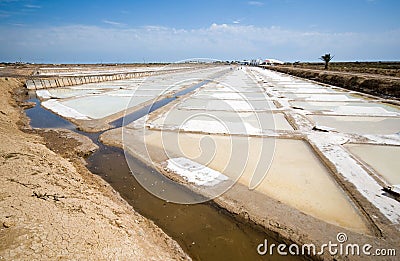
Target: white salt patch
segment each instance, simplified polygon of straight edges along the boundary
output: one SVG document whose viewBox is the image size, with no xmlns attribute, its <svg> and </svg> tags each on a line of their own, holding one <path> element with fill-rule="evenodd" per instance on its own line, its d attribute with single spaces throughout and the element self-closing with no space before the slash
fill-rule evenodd
<svg viewBox="0 0 400 261">
<path fill-rule="evenodd" d="M 248 102 L 239 100 L 225 100 L 224 102 L 228 104 L 233 110 L 238 111 L 246 111 L 244 110 L 252 111 L 254 110 L 253 106 Z"/>
<path fill-rule="evenodd" d="M 377 144 L 390 145 L 400 146 L 400 134 L 394 134 L 390 135 L 365 135 L 363 136 L 367 138 L 371 141 L 370 142 Z"/>
<path fill-rule="evenodd" d="M 309 96 L 311 97 L 306 98 L 307 101 L 359 101 L 359 99 L 357 99 L 349 98 L 349 97 L 345 95 L 327 94 L 313 94 Z"/>
<path fill-rule="evenodd" d="M 328 131 L 333 131 L 336 129 L 334 128 L 333 128 L 321 125 L 316 125 L 315 128 L 319 129 L 317 130 Z"/>
<path fill-rule="evenodd" d="M 391 187 L 391 191 L 396 192 L 394 193 L 400 194 L 400 184 L 398 185 L 392 185 Z"/>
<path fill-rule="evenodd" d="M 37 89 L 36 94 L 39 98 L 46 99 L 50 99 L 52 97 L 51 93 L 47 90 L 38 90 Z"/>
<path fill-rule="evenodd" d="M 71 118 L 83 120 L 89 120 L 90 118 L 83 114 L 71 108 L 60 103 L 56 100 L 51 100 L 53 99 L 42 102 L 42 106 L 54 112 L 59 115 L 67 118 Z"/>
<path fill-rule="evenodd" d="M 224 92 L 226 93 L 220 92 L 222 93 L 213 93 L 211 96 L 218 99 L 235 99 L 242 100 L 246 98 L 244 96 L 239 94 L 240 93 L 230 92 Z"/>
<path fill-rule="evenodd" d="M 188 120 L 179 128 L 185 131 L 195 131 L 209 133 L 233 134 L 261 135 L 263 133 L 261 129 L 253 127 L 252 125 L 246 122 L 230 122 L 226 125 L 218 121 L 196 120 Z"/>
<path fill-rule="evenodd" d="M 196 162 L 194 162 L 189 159 L 182 157 L 178 158 L 172 158 L 167 160 L 167 169 L 173 172 L 186 179 L 188 182 L 193 183 L 199 186 L 214 186 L 220 183 L 220 182 L 228 180 L 228 177 L 222 174 L 221 173 Z"/>
<path fill-rule="evenodd" d="M 388 111 L 385 109 L 381 107 L 361 106 L 340 106 L 336 108 L 333 111 L 334 114 L 349 115 L 356 115 L 375 116 L 398 116 L 398 113 Z"/>
<path fill-rule="evenodd" d="M 317 93 L 328 93 L 330 92 L 326 89 L 318 88 L 304 88 L 299 87 L 301 88 L 294 88 L 296 89 L 291 88 L 287 90 L 294 93 L 314 94 Z M 286 90 L 282 88 L 281 90 L 283 91 Z"/>
</svg>

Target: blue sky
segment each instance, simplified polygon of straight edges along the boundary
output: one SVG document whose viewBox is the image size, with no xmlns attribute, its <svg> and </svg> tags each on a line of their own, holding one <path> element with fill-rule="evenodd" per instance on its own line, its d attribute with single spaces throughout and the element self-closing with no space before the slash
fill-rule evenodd
<svg viewBox="0 0 400 261">
<path fill-rule="evenodd" d="M 400 20 L 398 16 L 400 9 L 400 1 L 392 0 L 270 0 L 259 1 L 195 0 L 133 1 L 94 1 L 84 0 L 78 1 L 0 0 L 0 61 L 21 61 L 58 63 L 103 62 L 170 62 L 197 57 L 230 60 L 258 58 L 274 58 L 286 61 L 316 61 L 320 55 L 328 52 L 334 54 L 337 61 L 356 60 L 400 60 Z"/>
</svg>

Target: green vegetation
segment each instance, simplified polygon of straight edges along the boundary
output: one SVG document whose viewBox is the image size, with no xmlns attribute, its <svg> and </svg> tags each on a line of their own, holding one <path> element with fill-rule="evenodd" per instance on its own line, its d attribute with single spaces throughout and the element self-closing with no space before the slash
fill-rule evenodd
<svg viewBox="0 0 400 261">
<path fill-rule="evenodd" d="M 325 68 L 323 69 L 327 70 L 328 69 L 328 65 L 331 60 L 332 60 L 334 56 L 330 56 L 332 55 L 328 53 L 324 55 L 319 58 L 323 61 L 324 61 L 325 65 Z"/>
</svg>

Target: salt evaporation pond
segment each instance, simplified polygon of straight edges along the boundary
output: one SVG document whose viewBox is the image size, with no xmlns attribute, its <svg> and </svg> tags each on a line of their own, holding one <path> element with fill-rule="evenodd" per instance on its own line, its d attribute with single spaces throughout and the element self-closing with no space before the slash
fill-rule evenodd
<svg viewBox="0 0 400 261">
<path fill-rule="evenodd" d="M 318 93 L 306 93 L 308 94 L 302 93 L 282 93 L 282 95 L 288 98 L 297 100 L 318 101 L 359 101 L 359 99 L 354 98 L 349 94 L 329 93 L 330 94 Z"/>
<path fill-rule="evenodd" d="M 148 152 L 153 161 L 160 163 L 171 158 L 183 157 L 204 165 L 225 175 L 234 180 L 239 179 L 240 183 L 248 187 L 253 176 L 265 177 L 260 184 L 256 187 L 256 191 L 262 193 L 300 210 L 305 213 L 330 223 L 366 234 L 368 230 L 361 216 L 350 200 L 331 177 L 329 172 L 305 142 L 300 140 L 230 136 L 194 134 L 195 133 L 150 131 L 148 129 L 144 138 Z M 137 141 L 127 144 L 138 144 L 142 140 L 134 135 L 126 138 Z M 266 159 L 272 159 L 272 153 L 273 157 L 270 169 Z M 262 161 L 267 165 L 259 166 Z M 271 147 L 272 150 L 264 150 Z"/>
<path fill-rule="evenodd" d="M 276 109 L 270 97 L 265 91 L 264 87 L 253 81 L 249 80 L 243 71 L 235 71 L 219 79 L 225 84 L 206 84 L 193 94 L 177 103 L 152 113 L 146 121 L 144 133 L 139 132 L 135 123 L 125 126 L 124 136 L 129 142 L 125 143 L 126 149 L 138 151 L 138 147 L 142 147 L 142 154 L 149 154 L 151 161 L 168 168 L 188 181 L 204 187 L 207 178 L 198 173 L 184 171 L 174 167 L 170 161 L 176 161 L 195 166 L 203 166 L 202 170 L 212 176 L 216 171 L 215 185 L 223 181 L 225 177 L 233 181 L 237 180 L 247 188 L 256 175 L 261 180 L 254 191 L 275 199 L 318 219 L 362 233 L 369 233 L 364 218 L 352 201 L 336 182 L 331 173 L 316 155 L 311 147 L 304 141 L 295 139 L 267 138 L 277 131 L 293 131 L 293 127 L 286 118 L 285 113 L 272 112 L 271 109 Z M 347 94 L 330 94 L 321 97 L 316 85 L 310 85 L 315 89 L 316 97 L 325 100 L 328 96 L 338 100 L 348 100 L 352 97 Z M 273 158 L 270 168 L 267 160 Z M 266 137 L 256 137 L 262 135 Z"/>
<path fill-rule="evenodd" d="M 312 111 L 319 111 L 324 110 L 333 111 L 337 108 L 342 107 L 347 107 L 351 106 L 352 107 L 356 106 L 361 108 L 354 108 L 353 113 L 358 113 L 362 107 L 373 108 L 379 108 L 377 112 L 381 111 L 394 112 L 400 114 L 400 109 L 396 106 L 391 105 L 389 104 L 379 103 L 367 102 L 369 103 L 363 102 L 328 102 L 316 101 L 312 102 L 298 101 L 292 101 L 289 103 L 293 106 L 301 108 Z M 375 112 L 372 108 L 369 112 L 370 114 L 374 114 Z"/>
<path fill-rule="evenodd" d="M 210 96 L 210 99 L 192 99 L 194 98 L 187 99 L 178 105 L 178 108 L 182 109 L 197 110 L 230 111 L 266 111 L 276 109 L 276 107 L 272 100 L 247 100 L 243 99 L 233 100 L 227 99 L 222 101 L 217 99 L 212 99 L 212 96 Z"/>
<path fill-rule="evenodd" d="M 328 169 L 318 155 L 326 153 L 314 146 L 309 137 L 318 138 L 319 133 L 311 129 L 315 125 L 331 127 L 335 129 L 331 134 L 344 133 L 389 135 L 399 132 L 399 120 L 398 109 L 341 89 L 324 86 L 265 70 L 257 69 L 244 70 L 230 70 L 225 74 L 208 82 L 194 92 L 177 99 L 173 103 L 151 113 L 144 123 L 134 122 L 124 127 L 124 137 L 133 140 L 133 144 L 125 144 L 129 150 L 142 155 L 150 153 L 151 159 L 160 169 L 165 168 L 172 170 L 171 161 L 180 161 L 193 166 L 204 166 L 203 172 L 181 172 L 179 168 L 175 170 L 177 175 L 182 175 L 187 181 L 196 183 L 200 181 L 212 187 L 219 182 L 225 182 L 225 177 L 248 187 L 254 176 L 264 177 L 252 193 L 259 193 L 325 222 L 354 231 L 366 234 L 370 233 L 368 222 L 360 211 L 359 201 L 353 202 L 353 198 L 347 184 L 337 184 L 335 175 L 342 175 Z M 96 88 L 89 84 L 90 90 L 100 90 L 102 94 L 90 93 L 82 93 L 82 97 L 58 99 L 60 104 L 90 119 L 100 119 L 119 112 L 127 106 L 140 107 L 161 93 L 166 94 L 165 90 L 170 91 L 169 95 L 174 95 L 174 91 L 209 77 L 223 69 L 209 69 L 186 73 L 174 73 L 151 77 L 142 86 L 137 78 L 133 81 L 125 80 L 119 84 L 113 83 L 104 88 Z M 259 151 L 266 147 L 276 149 L 270 166 L 268 160 L 272 158 L 269 151 Z M 303 119 L 304 126 L 298 127 L 298 119 Z M 359 156 L 361 164 L 369 161 Z M 133 100 L 128 99 L 131 93 L 135 93 Z M 146 128 L 137 128 L 137 124 L 143 124 Z M 135 146 L 144 142 L 145 148 Z M 377 172 L 385 171 L 375 167 Z M 202 176 L 207 171 L 209 176 Z M 344 158 L 352 156 L 345 154 Z M 298 110 L 299 106 L 305 110 Z"/>
<path fill-rule="evenodd" d="M 377 134 L 386 135 L 395 134 L 400 132 L 400 118 L 375 117 L 357 116 L 338 116 L 316 115 L 310 115 L 309 117 L 319 126 L 326 126 L 334 129 L 339 132 L 359 134 Z"/>
<path fill-rule="evenodd" d="M 128 108 L 132 108 L 144 103 L 153 101 L 159 97 L 171 94 L 180 89 L 195 84 L 204 79 L 208 79 L 214 74 L 222 71 L 222 69 L 213 67 L 204 69 L 194 70 L 183 72 L 180 71 L 169 74 L 167 78 L 165 75 L 158 75 L 154 76 L 145 83 L 144 79 L 139 80 L 137 79 L 125 80 L 103 83 L 93 83 L 59 89 L 41 90 L 37 92 L 42 99 L 57 98 L 57 100 L 49 100 L 42 103 L 44 107 L 64 117 L 82 120 L 98 119 L 102 119 L 115 114 L 123 112 Z"/>
<path fill-rule="evenodd" d="M 173 109 L 161 115 L 152 121 L 148 126 L 152 128 L 171 129 L 177 129 L 189 131 L 197 131 L 207 133 L 223 133 L 230 134 L 259 135 L 269 130 L 293 130 L 292 126 L 288 123 L 283 114 L 279 113 L 261 112 L 243 112 L 221 111 L 211 111 L 187 110 Z"/>
<path fill-rule="evenodd" d="M 391 185 L 400 185 L 400 146 L 371 145 L 369 144 L 346 144 L 345 147 L 353 154 L 363 162 L 367 164 L 375 170 L 383 179 L 387 183 Z"/>
</svg>

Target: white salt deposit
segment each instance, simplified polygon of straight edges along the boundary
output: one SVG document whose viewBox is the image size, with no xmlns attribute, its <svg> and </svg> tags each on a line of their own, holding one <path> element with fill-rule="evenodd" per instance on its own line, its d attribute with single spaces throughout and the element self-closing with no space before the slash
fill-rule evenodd
<svg viewBox="0 0 400 261">
<path fill-rule="evenodd" d="M 37 96 L 42 99 L 50 99 L 52 97 L 49 91 L 44 89 L 40 89 L 42 90 L 37 90 L 36 93 Z"/>
<path fill-rule="evenodd" d="M 359 101 L 359 99 L 353 98 L 349 98 L 348 96 L 339 94 L 311 94 L 305 99 L 308 101 Z M 298 94 L 299 97 L 304 96 L 302 97 L 306 97 L 307 96 L 303 95 Z"/>
<path fill-rule="evenodd" d="M 388 111 L 384 108 L 380 107 L 375 107 L 369 106 L 365 105 L 367 106 L 339 106 L 332 110 L 332 114 L 347 115 L 355 115 L 376 116 L 400 116 L 400 114 L 393 112 Z"/>
<path fill-rule="evenodd" d="M 224 181 L 228 180 L 228 177 L 224 175 L 219 172 L 209 168 L 208 167 L 183 157 L 178 158 L 172 158 L 167 160 L 167 170 L 171 171 L 175 173 L 184 178 L 190 183 L 200 186 L 214 186 Z"/>
<path fill-rule="evenodd" d="M 42 102 L 42 106 L 43 106 L 48 109 L 63 117 L 83 120 L 87 120 L 91 119 L 88 116 L 81 113 L 69 107 L 62 104 L 56 100 L 51 99 L 46 101 Z"/>
<path fill-rule="evenodd" d="M 234 122 L 224 123 L 217 121 L 198 120 L 192 119 L 194 120 L 189 120 L 184 123 L 179 129 L 186 131 L 191 131 L 209 133 L 232 134 L 260 135 L 263 133 L 263 129 L 252 126 L 249 122 Z"/>
</svg>

